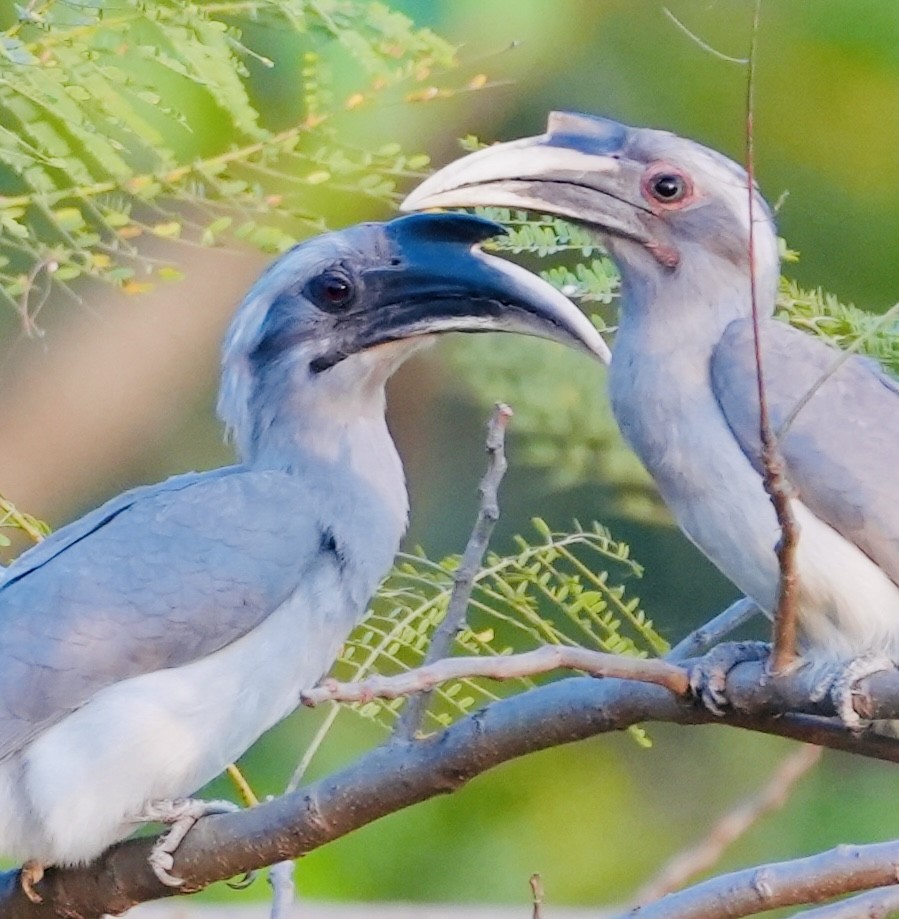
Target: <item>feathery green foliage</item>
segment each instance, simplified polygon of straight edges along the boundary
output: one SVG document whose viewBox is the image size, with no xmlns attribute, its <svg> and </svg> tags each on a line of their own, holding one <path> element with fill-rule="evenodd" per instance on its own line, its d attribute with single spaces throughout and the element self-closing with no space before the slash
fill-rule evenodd
<svg viewBox="0 0 899 919">
<path fill-rule="evenodd" d="M 576 523 L 570 533 L 553 532 L 542 520 L 534 519 L 536 537 L 516 539 L 517 551 L 506 556 L 490 552 L 475 580 L 466 626 L 457 637 L 456 648 L 460 653 L 498 655 L 528 650 L 546 643 L 585 646 L 612 653 L 643 657 L 665 653 L 667 645 L 640 608 L 638 599 L 626 595 L 620 579 L 640 576 L 643 570 L 630 556 L 629 547 L 616 541 L 597 523 L 586 529 Z M 446 613 L 460 556 L 453 555 L 436 562 L 421 553 L 402 556 L 378 592 L 367 618 L 351 637 L 333 673 L 338 679 L 357 682 L 373 672 L 391 674 L 420 665 L 432 634 Z M 485 681 L 465 680 L 447 683 L 437 690 L 428 717 L 432 727 L 440 727 L 498 697 L 500 688 Z M 361 715 L 388 724 L 404 702 L 400 700 L 373 700 L 351 706 Z M 534 684 L 532 680 L 509 681 L 520 689 Z M 645 740 L 642 730 L 634 735 Z"/>
<path fill-rule="evenodd" d="M 345 119 L 394 93 L 412 101 L 429 97 L 422 87 L 436 68 L 454 68 L 454 48 L 382 4 L 352 0 L 224 0 L 220 2 L 176 2 L 68 3 L 62 0 L 31 5 L 0 34 L 0 297 L 17 310 L 25 327 L 34 332 L 36 316 L 53 287 L 68 290 L 77 277 L 113 283 L 134 294 L 180 276 L 175 241 L 211 245 L 228 235 L 272 252 L 284 251 L 300 236 L 326 228 L 327 208 L 320 189 L 390 201 L 397 177 L 417 174 L 428 162 L 424 155 L 407 156 L 394 143 L 377 150 L 357 150 L 343 142 L 334 122 L 339 114 Z M 244 34 L 272 36 L 302 63 L 297 91 L 296 122 L 278 131 L 267 127 L 254 100 L 250 70 L 284 66 L 244 39 Z M 144 251 L 142 236 L 170 244 L 152 258 Z"/>
<path fill-rule="evenodd" d="M 899 375 L 899 304 L 881 315 L 864 311 L 851 304 L 843 304 L 834 296 L 821 290 L 803 290 L 797 283 L 782 276 L 777 305 L 778 315 L 796 327 L 829 341 L 844 350 L 855 350 L 876 360 L 895 376 Z"/>
<path fill-rule="evenodd" d="M 50 527 L 45 522 L 17 509 L 13 503 L 0 494 L 0 547 L 10 546 L 11 542 L 9 538 L 3 531 L 8 530 L 17 531 L 23 533 L 33 542 L 38 542 L 51 532 Z"/>
</svg>

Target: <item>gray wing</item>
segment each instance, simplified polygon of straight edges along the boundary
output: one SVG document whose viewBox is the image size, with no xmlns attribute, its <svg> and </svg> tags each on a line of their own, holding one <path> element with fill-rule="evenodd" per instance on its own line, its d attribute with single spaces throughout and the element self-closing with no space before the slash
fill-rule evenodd
<svg viewBox="0 0 899 919">
<path fill-rule="evenodd" d="M 321 536 L 315 513 L 303 513 L 309 499 L 299 478 L 282 473 L 249 471 L 236 467 L 207 474 L 184 476 L 124 495 L 61 531 L 11 566 L 0 584 L 0 760 L 23 746 L 29 739 L 111 683 L 154 670 L 182 665 L 218 650 L 252 629 L 290 595 L 318 554 Z"/>
<path fill-rule="evenodd" d="M 230 475 L 240 471 L 241 467 L 231 466 L 200 473 L 188 473 L 172 477 L 162 483 L 134 488 L 118 495 L 92 511 L 54 532 L 47 538 L 21 555 L 0 572 L 0 592 L 9 583 L 23 576 L 53 558 L 69 546 L 97 530 L 118 514 L 145 498 L 156 496 L 169 491 L 179 491 L 197 482 Z"/>
<path fill-rule="evenodd" d="M 873 361 L 853 355 L 818 388 L 784 434 L 781 443 L 790 481 L 798 490 L 800 499 L 810 510 L 862 550 L 899 585 L 899 387 Z M 762 321 L 762 350 L 769 411 L 774 429 L 779 429 L 798 402 L 840 360 L 842 352 L 775 319 Z M 757 470 L 761 471 L 757 389 L 751 321 L 739 319 L 728 326 L 712 358 L 712 383 L 717 399 L 735 436 Z"/>
</svg>

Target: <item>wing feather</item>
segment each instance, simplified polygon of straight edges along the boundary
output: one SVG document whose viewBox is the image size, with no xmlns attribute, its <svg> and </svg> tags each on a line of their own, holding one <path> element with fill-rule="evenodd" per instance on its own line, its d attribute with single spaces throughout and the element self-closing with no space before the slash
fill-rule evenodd
<svg viewBox="0 0 899 919">
<path fill-rule="evenodd" d="M 234 467 L 205 474 L 192 474 L 122 495 L 46 540 L 8 569 L 0 585 L 0 761 L 22 747 L 31 737 L 79 706 L 107 684 L 159 669 L 180 666 L 222 648 L 254 628 L 292 593 L 319 552 L 320 534 L 307 489 L 297 477 L 273 471 L 253 471 Z"/>
<path fill-rule="evenodd" d="M 856 355 L 844 361 L 842 352 L 775 319 L 763 321 L 761 341 L 767 397 L 773 428 L 779 431 L 799 400 L 810 390 L 816 390 L 780 439 L 790 480 L 809 509 L 863 551 L 899 585 L 899 387 L 874 362 Z M 712 363 L 712 385 L 729 425 L 756 470 L 762 472 L 756 375 L 751 321 L 741 319 L 730 324 L 715 351 Z"/>
</svg>

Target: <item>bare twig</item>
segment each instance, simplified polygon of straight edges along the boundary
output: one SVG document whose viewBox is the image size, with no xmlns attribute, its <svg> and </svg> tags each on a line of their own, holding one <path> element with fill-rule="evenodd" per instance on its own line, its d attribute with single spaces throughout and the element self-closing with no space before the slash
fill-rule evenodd
<svg viewBox="0 0 899 919">
<path fill-rule="evenodd" d="M 244 806 L 249 807 L 257 805 L 259 801 L 258 797 L 255 793 L 240 769 L 233 763 L 226 766 L 226 772 L 237 790 L 239 795 L 243 802 Z"/>
<path fill-rule="evenodd" d="M 294 867 L 294 860 L 284 860 L 272 865 L 268 874 L 268 881 L 272 889 L 272 899 L 270 911 L 270 919 L 287 919 L 292 909 L 295 898 Z"/>
<path fill-rule="evenodd" d="M 542 919 L 543 914 L 544 890 L 541 877 L 539 873 L 535 873 L 530 876 L 529 881 L 532 897 L 532 919 Z"/>
<path fill-rule="evenodd" d="M 479 486 L 479 507 L 478 516 L 459 565 L 454 574 L 454 585 L 444 618 L 435 631 L 423 663 L 425 667 L 446 657 L 450 652 L 454 639 L 463 626 L 475 579 L 479 570 L 495 525 L 499 518 L 498 489 L 507 468 L 504 447 L 506 430 L 513 413 L 508 405 L 497 403 L 487 424 L 486 449 L 488 460 L 487 470 Z M 394 737 L 399 740 L 408 740 L 416 733 L 429 701 L 430 693 L 426 692 L 411 699 L 407 702 L 394 731 Z"/>
<path fill-rule="evenodd" d="M 770 421 L 762 361 L 760 324 L 755 271 L 755 221 L 754 133 L 753 129 L 756 52 L 761 0 L 755 0 L 747 75 L 746 118 L 746 160 L 748 203 L 748 245 L 750 292 L 759 408 L 759 426 L 764 474 L 764 486 L 772 501 L 781 533 L 777 548 L 780 577 L 774 626 L 771 668 L 774 673 L 781 673 L 795 661 L 798 618 L 798 578 L 795 558 L 799 535 L 799 528 L 790 505 L 790 487 L 786 475 L 786 466 Z"/>
<path fill-rule="evenodd" d="M 844 919 L 884 919 L 889 916 L 894 916 L 899 910 L 899 886 L 894 885 L 878 888 L 833 904 L 810 910 L 803 911 L 795 916 L 795 919 Z"/>
<path fill-rule="evenodd" d="M 715 57 L 726 62 L 744 65 L 750 61 L 746 58 L 740 58 L 725 54 L 712 46 L 687 27 L 669 8 L 663 6 L 662 11 L 675 26 L 680 29 L 683 33 L 703 50 L 709 53 Z"/>
<path fill-rule="evenodd" d="M 820 761 L 823 748 L 804 744 L 799 750 L 793 752 L 781 761 L 759 793 L 746 800 L 722 816 L 699 844 L 677 854 L 637 893 L 634 899 L 636 904 L 650 903 L 680 888 L 691 879 L 713 867 L 731 845 L 766 815 L 781 808 L 786 803 L 799 780 L 804 776 Z"/>
<path fill-rule="evenodd" d="M 309 744 L 306 748 L 300 761 L 293 773 L 285 789 L 286 792 L 292 792 L 298 787 L 314 757 L 330 730 L 340 711 L 339 707 L 334 705 L 323 720 Z"/>
<path fill-rule="evenodd" d="M 712 646 L 718 643 L 746 622 L 761 612 L 755 602 L 745 597 L 736 601 L 723 611 L 685 637 L 665 655 L 665 659 L 671 662 L 676 662 L 701 655 Z"/>
<path fill-rule="evenodd" d="M 899 841 L 863 846 L 842 846 L 811 857 L 771 864 L 722 875 L 626 913 L 628 919 L 720 919 L 735 919 L 784 906 L 822 902 L 847 893 L 896 883 L 896 865 L 899 860 Z M 855 911 L 852 916 L 868 915 Z"/>
<path fill-rule="evenodd" d="M 392 676 L 375 675 L 356 683 L 342 683 L 327 678 L 319 686 L 301 693 L 301 700 L 305 705 L 314 706 L 324 701 L 363 702 L 376 698 L 393 699 L 406 695 L 428 692 L 436 686 L 450 680 L 481 677 L 502 680 L 531 676 L 562 668 L 576 669 L 592 675 L 644 682 L 663 686 L 680 697 L 689 691 L 689 676 L 684 668 L 660 659 L 645 659 L 612 654 L 576 647 L 546 645 L 532 651 L 495 657 L 459 657 L 447 658 Z"/>
</svg>

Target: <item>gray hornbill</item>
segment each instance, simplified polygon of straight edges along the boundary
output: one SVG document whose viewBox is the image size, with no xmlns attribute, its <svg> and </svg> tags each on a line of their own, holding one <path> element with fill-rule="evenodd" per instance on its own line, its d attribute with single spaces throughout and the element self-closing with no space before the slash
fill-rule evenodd
<svg viewBox="0 0 899 919">
<path fill-rule="evenodd" d="M 612 408 L 621 432 L 645 465 L 682 530 L 741 590 L 769 614 L 776 608 L 779 578 L 775 548 L 781 533 L 762 479 L 756 366 L 751 319 L 748 182 L 745 170 L 714 150 L 664 131 L 626 126 L 606 118 L 553 112 L 545 134 L 490 146 L 448 165 L 420 185 L 403 203 L 403 210 L 493 205 L 527 209 L 570 219 L 597 232 L 622 273 L 621 312 L 609 374 Z M 881 660 L 852 670 L 852 676 L 882 667 L 899 657 L 899 386 L 870 361 L 855 356 L 841 363 L 839 351 L 773 318 L 779 274 L 778 244 L 772 211 L 753 187 L 755 271 L 768 406 L 796 495 L 792 504 L 800 529 L 797 561 L 801 639 L 809 660 L 837 663 L 871 655 Z"/>
<path fill-rule="evenodd" d="M 180 476 L 123 494 L 50 536 L 0 573 L 0 854 L 29 861 L 22 884 L 33 897 L 44 866 L 87 862 L 147 820 L 172 822 L 174 828 L 157 846 L 150 860 L 160 879 L 173 884 L 171 852 L 193 821 L 211 808 L 188 798 L 298 705 L 300 693 L 325 674 L 393 560 L 407 522 L 408 504 L 403 469 L 385 422 L 385 382 L 402 361 L 436 334 L 453 331 L 515 331 L 554 339 L 601 358 L 607 350 L 590 322 L 552 287 L 521 268 L 483 253 L 478 246 L 503 228 L 468 215 L 417 215 L 382 224 L 365 224 L 304 242 L 274 262 L 252 288 L 233 319 L 223 350 L 219 413 L 238 444 L 238 465 Z"/>
</svg>

